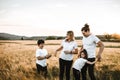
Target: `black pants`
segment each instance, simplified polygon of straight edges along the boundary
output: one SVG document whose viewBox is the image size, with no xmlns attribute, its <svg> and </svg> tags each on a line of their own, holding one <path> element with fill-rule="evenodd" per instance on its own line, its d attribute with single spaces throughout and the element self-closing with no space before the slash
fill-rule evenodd
<svg viewBox="0 0 120 80">
<path fill-rule="evenodd" d="M 66 80 L 70 80 L 70 70 L 71 70 L 71 66 L 72 66 L 73 60 L 70 61 L 64 60 L 63 59 L 59 59 L 60 74 L 59 74 L 59 80 L 63 80 L 63 77 L 64 77 L 64 72 L 66 77 Z M 66 73 L 65 73 L 66 72 Z"/>
<path fill-rule="evenodd" d="M 37 69 L 37 73 L 40 74 L 42 74 L 46 79 L 47 75 L 47 66 L 43 67 L 41 65 L 37 64 L 36 65 Z"/>
<path fill-rule="evenodd" d="M 85 65 L 82 69 L 81 71 L 82 75 L 82 80 L 86 80 L 86 73 L 88 68 L 88 73 L 90 77 L 91 80 L 96 80 L 94 73 L 94 66 L 95 64 L 90 65 L 92 64 L 85 64 Z M 95 58 L 88 58 L 88 61 L 92 61 L 91 62 L 95 61 Z"/>
<path fill-rule="evenodd" d="M 73 68 L 73 76 L 75 80 L 80 80 L 80 71 Z"/>
</svg>

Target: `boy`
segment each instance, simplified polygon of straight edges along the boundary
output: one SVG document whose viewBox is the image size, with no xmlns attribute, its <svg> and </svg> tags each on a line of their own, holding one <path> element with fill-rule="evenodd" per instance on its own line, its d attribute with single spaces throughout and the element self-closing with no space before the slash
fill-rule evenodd
<svg viewBox="0 0 120 80">
<path fill-rule="evenodd" d="M 44 46 L 44 42 L 45 44 L 44 40 L 41 39 L 37 41 L 38 49 L 36 51 L 36 61 L 37 73 L 40 74 L 41 74 L 41 71 L 46 79 L 47 73 L 47 66 L 46 59 L 50 58 L 51 56 L 52 55 L 48 54 L 47 50 L 43 48 Z"/>
</svg>

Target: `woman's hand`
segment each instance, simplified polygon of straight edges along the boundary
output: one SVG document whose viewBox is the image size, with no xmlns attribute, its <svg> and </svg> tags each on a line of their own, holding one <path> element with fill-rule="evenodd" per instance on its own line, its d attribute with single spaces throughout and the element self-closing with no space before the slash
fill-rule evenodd
<svg viewBox="0 0 120 80">
<path fill-rule="evenodd" d="M 55 58 L 56 56 L 58 51 L 56 50 L 54 54 Z"/>
<path fill-rule="evenodd" d="M 66 54 L 71 54 L 73 52 L 71 51 L 67 50 L 63 52 Z"/>
</svg>

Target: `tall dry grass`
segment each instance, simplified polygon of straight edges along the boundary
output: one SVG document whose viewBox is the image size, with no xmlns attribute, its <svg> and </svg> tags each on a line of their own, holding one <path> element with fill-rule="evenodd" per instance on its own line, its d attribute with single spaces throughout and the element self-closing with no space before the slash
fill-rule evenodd
<svg viewBox="0 0 120 80">
<path fill-rule="evenodd" d="M 37 48 L 36 41 L 0 41 L 0 80 L 45 80 L 40 74 L 39 76 L 36 72 L 36 63 L 35 52 Z M 97 80 L 120 80 L 120 48 L 105 48 L 104 53 L 103 51 L 102 58 L 103 56 L 102 62 L 97 62 L 95 66 L 95 73 Z M 58 58 L 59 54 L 58 53 L 57 57 L 51 57 L 48 61 L 47 59 L 48 67 L 48 78 L 46 80 L 58 80 L 59 71 Z M 48 51 L 50 54 L 54 54 L 55 49 L 59 47 L 59 45 L 61 42 L 61 40 L 56 41 L 58 40 L 51 41 L 47 40 L 46 43 L 45 47 Z M 105 46 L 111 46 L 109 45 L 116 46 L 120 46 L 120 43 L 110 43 L 104 42 Z M 81 45 L 81 41 L 77 41 L 78 44 Z M 76 54 L 74 57 L 74 61 L 77 57 L 77 56 Z M 72 71 L 71 73 L 71 79 L 72 77 Z M 88 79 L 89 80 L 89 76 Z M 98 49 L 97 50 L 98 52 Z"/>
</svg>

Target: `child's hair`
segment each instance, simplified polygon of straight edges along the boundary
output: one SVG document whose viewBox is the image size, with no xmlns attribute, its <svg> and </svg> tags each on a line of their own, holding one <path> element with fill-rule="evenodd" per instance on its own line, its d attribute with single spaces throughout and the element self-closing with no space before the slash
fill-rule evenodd
<svg viewBox="0 0 120 80">
<path fill-rule="evenodd" d="M 89 25 L 87 23 L 83 26 L 85 27 L 82 27 L 81 31 L 86 31 L 84 32 L 90 31 Z"/>
<path fill-rule="evenodd" d="M 37 41 L 37 45 L 39 45 L 45 43 L 44 40 L 41 39 Z"/>
<path fill-rule="evenodd" d="M 84 53 L 85 55 L 85 57 L 83 58 L 87 59 L 88 57 L 87 51 L 84 49 L 80 52 L 80 56 L 81 58 L 81 53 Z"/>
</svg>

